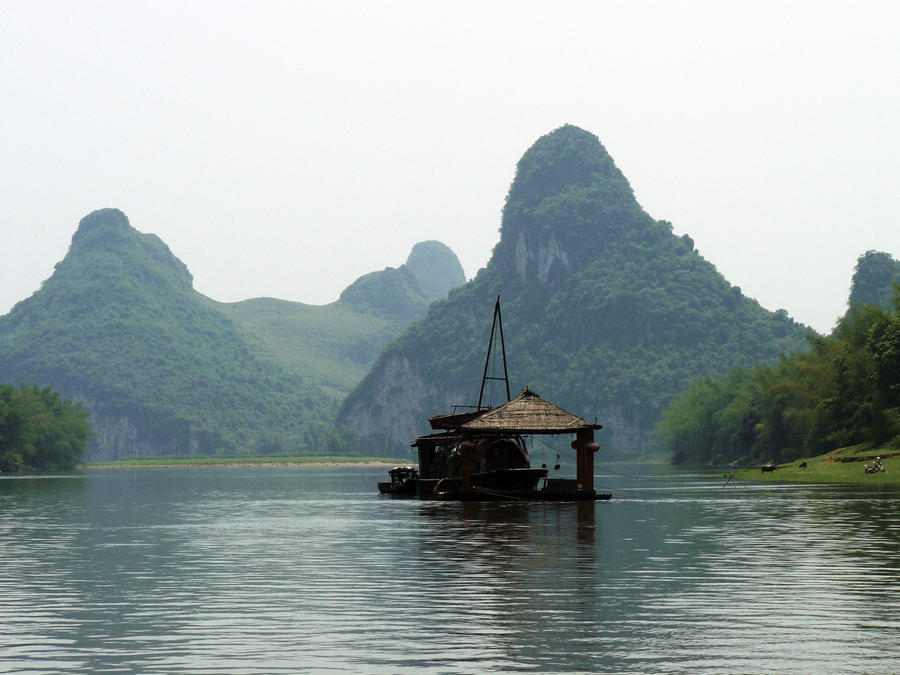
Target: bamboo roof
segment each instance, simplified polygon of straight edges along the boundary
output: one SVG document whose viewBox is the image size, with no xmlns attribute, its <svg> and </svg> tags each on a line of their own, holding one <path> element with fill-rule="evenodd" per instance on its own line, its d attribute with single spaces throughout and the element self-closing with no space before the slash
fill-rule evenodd
<svg viewBox="0 0 900 675">
<path fill-rule="evenodd" d="M 566 434 L 588 429 L 592 430 L 601 429 L 602 425 L 592 423 L 580 417 L 568 412 L 541 398 L 537 394 L 526 388 L 512 400 L 485 413 L 475 419 L 462 424 L 458 429 L 463 432 L 533 434 Z"/>
</svg>

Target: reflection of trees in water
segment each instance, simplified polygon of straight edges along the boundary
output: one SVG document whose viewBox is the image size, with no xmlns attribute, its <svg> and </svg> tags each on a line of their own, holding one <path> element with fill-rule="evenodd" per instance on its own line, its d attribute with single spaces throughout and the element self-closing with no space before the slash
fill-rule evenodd
<svg viewBox="0 0 900 675">
<path fill-rule="evenodd" d="M 704 521 L 717 524 L 716 533 L 704 532 L 699 525 L 684 533 L 691 550 L 704 552 L 693 557 L 707 578 L 728 580 L 727 585 L 717 584 L 718 593 L 726 592 L 735 613 L 751 606 L 772 625 L 791 625 L 793 607 L 802 605 L 806 617 L 798 625 L 813 628 L 821 634 L 838 631 L 856 632 L 861 625 L 878 632 L 896 624 L 896 590 L 900 584 L 900 571 L 896 563 L 900 550 L 900 494 L 893 490 L 884 493 L 848 485 L 789 486 L 784 485 L 740 491 L 704 503 Z M 696 612 L 719 610 L 700 605 Z M 730 577 L 736 569 L 743 573 Z M 764 574 L 767 582 L 758 583 Z M 792 601 L 785 603 L 786 592 Z"/>
<path fill-rule="evenodd" d="M 806 556 L 813 550 L 831 558 L 856 560 L 861 565 L 880 565 L 893 581 L 900 581 L 900 569 L 895 564 L 900 551 L 900 493 L 895 489 L 881 491 L 866 487 L 836 486 L 795 487 L 767 490 L 765 498 L 755 495 L 738 503 L 732 513 L 739 522 L 734 523 L 728 535 L 733 544 L 763 547 L 772 546 Z"/>
<path fill-rule="evenodd" d="M 810 514 L 819 528 L 826 528 L 849 557 L 855 559 L 864 568 L 871 568 L 880 575 L 889 575 L 893 583 L 900 582 L 900 568 L 896 563 L 900 554 L 900 493 L 895 489 L 852 488 L 843 486 L 837 498 L 811 500 Z"/>
</svg>

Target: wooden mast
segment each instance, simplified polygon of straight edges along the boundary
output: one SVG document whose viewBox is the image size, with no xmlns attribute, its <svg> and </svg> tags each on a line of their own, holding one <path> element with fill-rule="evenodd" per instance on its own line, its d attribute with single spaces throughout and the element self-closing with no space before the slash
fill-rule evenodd
<svg viewBox="0 0 900 675">
<path fill-rule="evenodd" d="M 484 368 L 477 409 L 481 411 L 486 380 L 501 380 L 505 382 L 507 398 L 508 403 L 511 399 L 508 377 L 505 349 L 505 345 L 500 307 L 500 296 L 498 295 L 495 305 L 490 336 Z M 503 367 L 503 378 L 499 377 L 487 376 L 494 340 L 495 330 L 499 325 L 499 330 Z"/>
</svg>

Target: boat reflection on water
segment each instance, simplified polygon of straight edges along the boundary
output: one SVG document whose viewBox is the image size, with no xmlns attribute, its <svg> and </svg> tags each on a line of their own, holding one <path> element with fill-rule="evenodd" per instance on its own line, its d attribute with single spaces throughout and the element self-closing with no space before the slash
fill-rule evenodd
<svg viewBox="0 0 900 675">
<path fill-rule="evenodd" d="M 427 556 L 452 559 L 462 550 L 467 550 L 469 563 L 483 562 L 485 571 L 502 576 L 511 566 L 528 565 L 527 560 L 535 551 L 546 551 L 552 548 L 563 551 L 578 570 L 594 572 L 603 541 L 602 518 L 597 519 L 596 510 L 611 508 L 609 503 L 584 500 L 576 502 L 520 501 L 449 501 L 421 500 L 417 513 L 429 523 L 424 529 L 429 533 Z"/>
</svg>

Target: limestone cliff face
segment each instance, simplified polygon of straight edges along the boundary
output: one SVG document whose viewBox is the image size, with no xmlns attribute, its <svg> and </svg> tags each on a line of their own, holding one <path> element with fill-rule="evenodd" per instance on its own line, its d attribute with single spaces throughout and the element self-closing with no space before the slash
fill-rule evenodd
<svg viewBox="0 0 900 675">
<path fill-rule="evenodd" d="M 542 285 L 549 282 L 555 266 L 559 265 L 562 269 L 558 270 L 556 276 L 563 276 L 572 268 L 569 253 L 554 236 L 530 238 L 526 232 L 520 232 L 512 236 L 515 240 L 515 270 L 522 282 L 527 283 L 530 279 Z"/>
<path fill-rule="evenodd" d="M 70 398 L 81 401 L 86 409 L 102 411 L 92 415 L 91 421 L 94 431 L 94 436 L 86 452 L 85 461 L 112 461 L 134 457 L 173 456 L 190 456 L 202 454 L 207 450 L 208 435 L 201 434 L 189 425 L 179 424 L 168 425 L 166 434 L 162 437 L 149 437 L 144 433 L 145 421 L 139 413 L 112 412 L 100 401 L 94 401 L 76 394 Z"/>
<path fill-rule="evenodd" d="M 339 421 L 356 431 L 362 442 L 363 454 L 380 454 L 402 458 L 414 439 L 432 431 L 427 422 L 427 416 L 452 411 L 454 405 L 473 405 L 476 401 L 471 387 L 454 388 L 448 381 L 429 377 L 420 365 L 405 354 L 391 354 L 374 368 L 363 390 L 366 396 L 350 395 L 342 408 Z M 630 456 L 636 459 L 647 459 L 657 457 L 657 441 L 654 428 L 630 423 L 621 405 L 607 404 L 593 410 L 594 415 L 604 426 L 598 437 L 606 448 L 627 448 Z"/>
<path fill-rule="evenodd" d="M 436 411 L 449 411 L 455 403 L 460 403 L 464 394 L 453 391 L 425 375 L 416 359 L 408 354 L 391 354 L 379 362 L 371 377 L 371 396 L 354 400 L 352 393 L 345 403 L 342 415 L 343 424 L 355 429 L 363 442 L 362 448 L 363 454 L 384 454 L 402 457 L 409 445 L 415 438 L 429 430 L 427 420 L 418 415 L 422 411 L 423 403 Z"/>
<path fill-rule="evenodd" d="M 724 372 L 736 365 L 747 365 L 804 347 L 806 330 L 783 313 L 773 314 L 742 295 L 694 250 L 691 238 L 674 236 L 671 224 L 653 219 L 639 206 L 627 181 L 595 135 L 567 124 L 538 140 L 521 158 L 504 207 L 500 238 L 488 263 L 475 278 L 431 306 L 427 315 L 387 348 L 365 378 L 342 404 L 337 421 L 358 433 L 364 452 L 394 455 L 404 452 L 417 435 L 428 432 L 427 417 L 450 412 L 454 404 L 473 405 L 477 402 L 494 301 L 501 296 L 512 393 L 528 387 L 567 410 L 605 426 L 597 437 L 605 451 L 628 457 L 646 457 L 657 449 L 655 424 L 668 402 L 697 377 Z"/>
</svg>

